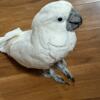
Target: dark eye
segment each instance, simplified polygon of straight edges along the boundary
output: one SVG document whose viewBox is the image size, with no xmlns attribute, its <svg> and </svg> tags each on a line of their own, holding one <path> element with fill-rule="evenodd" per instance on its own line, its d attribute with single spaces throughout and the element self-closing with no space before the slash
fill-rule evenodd
<svg viewBox="0 0 100 100">
<path fill-rule="evenodd" d="M 63 21 L 63 19 L 64 18 L 60 17 L 58 19 L 59 22 Z"/>
</svg>

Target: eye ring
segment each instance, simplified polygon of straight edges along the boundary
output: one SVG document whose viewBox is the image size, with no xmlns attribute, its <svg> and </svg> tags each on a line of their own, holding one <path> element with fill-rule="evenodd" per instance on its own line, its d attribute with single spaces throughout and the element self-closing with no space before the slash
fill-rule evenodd
<svg viewBox="0 0 100 100">
<path fill-rule="evenodd" d="M 60 22 L 64 21 L 63 20 L 62 16 L 61 18 L 60 16 L 57 20 Z"/>
</svg>

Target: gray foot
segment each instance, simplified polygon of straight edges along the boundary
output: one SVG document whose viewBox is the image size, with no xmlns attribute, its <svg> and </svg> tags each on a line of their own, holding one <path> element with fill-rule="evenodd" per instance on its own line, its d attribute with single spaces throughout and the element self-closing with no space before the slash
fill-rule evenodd
<svg viewBox="0 0 100 100">
<path fill-rule="evenodd" d="M 56 65 L 58 69 L 62 72 L 63 72 L 63 73 L 70 81 L 75 82 L 75 79 L 74 78 L 68 69 L 66 62 L 63 60 L 58 62 L 57 61 Z"/>
<path fill-rule="evenodd" d="M 49 70 L 44 70 L 43 76 L 44 74 L 45 77 L 49 77 L 53 79 L 57 82 L 64 84 L 68 84 L 69 85 L 68 83 L 64 81 L 64 80 L 61 76 L 57 75 L 53 69 L 47 69 Z"/>
</svg>

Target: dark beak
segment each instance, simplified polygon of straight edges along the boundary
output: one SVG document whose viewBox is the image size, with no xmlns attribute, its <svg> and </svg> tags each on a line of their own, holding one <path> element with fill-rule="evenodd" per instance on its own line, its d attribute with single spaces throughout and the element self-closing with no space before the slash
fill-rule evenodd
<svg viewBox="0 0 100 100">
<path fill-rule="evenodd" d="M 67 30 L 69 31 L 73 31 L 78 28 L 79 28 L 79 27 L 82 23 L 82 18 L 78 12 L 76 10 L 72 9 L 68 19 L 67 22 Z"/>
</svg>

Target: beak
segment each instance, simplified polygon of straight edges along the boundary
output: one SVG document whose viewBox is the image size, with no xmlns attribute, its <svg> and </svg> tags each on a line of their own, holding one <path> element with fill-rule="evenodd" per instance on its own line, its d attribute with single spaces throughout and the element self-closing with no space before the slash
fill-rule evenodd
<svg viewBox="0 0 100 100">
<path fill-rule="evenodd" d="M 79 28 L 79 27 L 82 23 L 82 18 L 78 12 L 76 10 L 72 9 L 68 19 L 67 22 L 67 30 L 69 31 L 73 31 L 78 28 Z"/>
</svg>

